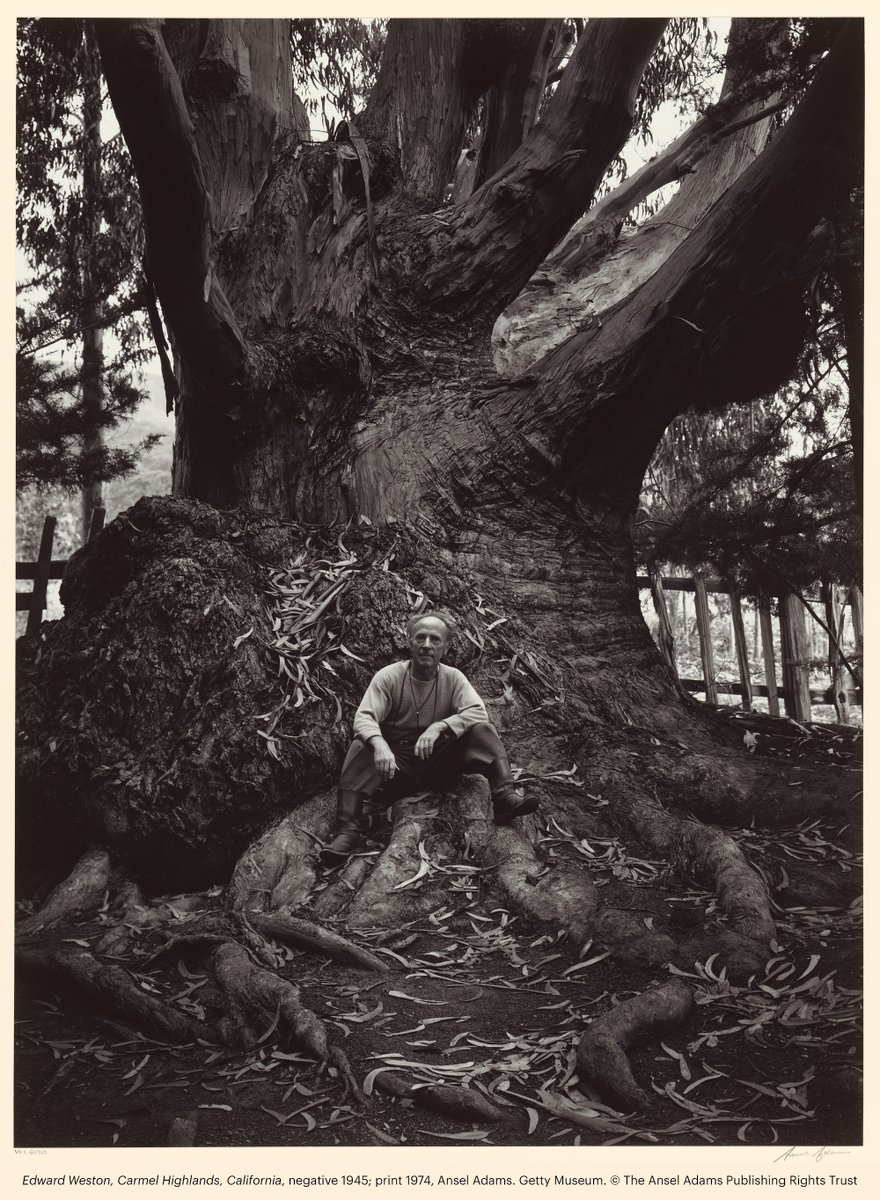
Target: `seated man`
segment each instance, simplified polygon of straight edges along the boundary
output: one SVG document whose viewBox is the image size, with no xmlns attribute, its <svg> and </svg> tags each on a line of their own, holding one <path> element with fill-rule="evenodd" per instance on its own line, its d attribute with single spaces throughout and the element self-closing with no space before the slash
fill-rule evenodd
<svg viewBox="0 0 880 1200">
<path fill-rule="evenodd" d="M 364 801 L 383 784 L 389 799 L 447 786 L 463 773 L 480 773 L 489 780 L 495 820 L 501 823 L 535 810 L 538 800 L 517 795 L 506 753 L 479 696 L 461 671 L 441 663 L 455 626 L 449 615 L 440 612 L 411 617 L 406 626 L 411 659 L 390 664 L 375 673 L 352 722 L 354 739 L 344 762 L 338 787 L 337 826 L 334 838 L 319 855 L 324 863 L 340 863 L 362 844 L 361 819 Z"/>
</svg>

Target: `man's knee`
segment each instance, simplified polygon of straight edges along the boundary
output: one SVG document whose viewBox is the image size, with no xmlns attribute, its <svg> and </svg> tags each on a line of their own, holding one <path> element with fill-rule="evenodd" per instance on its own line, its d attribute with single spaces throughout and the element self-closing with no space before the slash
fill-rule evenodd
<svg viewBox="0 0 880 1200">
<path fill-rule="evenodd" d="M 370 793 L 378 787 L 380 780 L 375 767 L 373 754 L 370 747 L 356 738 L 350 746 L 341 770 L 339 782 L 339 789 Z"/>
<path fill-rule="evenodd" d="M 491 723 L 482 722 L 472 726 L 462 734 L 461 740 L 470 746 L 490 749 L 494 751 L 501 745 L 500 739 L 496 729 Z"/>
</svg>

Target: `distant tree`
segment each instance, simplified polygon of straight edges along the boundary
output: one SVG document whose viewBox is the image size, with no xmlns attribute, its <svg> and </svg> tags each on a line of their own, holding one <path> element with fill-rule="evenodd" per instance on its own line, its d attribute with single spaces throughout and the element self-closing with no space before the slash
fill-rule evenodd
<svg viewBox="0 0 880 1200">
<path fill-rule="evenodd" d="M 862 551 L 859 491 L 854 459 L 860 431 L 852 429 L 859 419 L 850 402 L 852 382 L 838 287 L 828 275 L 814 281 L 815 312 L 811 333 L 792 382 L 757 405 L 733 405 L 721 413 L 688 412 L 677 418 L 665 433 L 647 473 L 636 525 L 637 556 L 646 564 L 677 563 L 691 568 L 705 567 L 735 582 L 747 593 L 777 594 L 782 590 L 807 588 L 823 580 L 860 582 Z"/>
<path fill-rule="evenodd" d="M 145 293 L 139 269 L 143 243 L 139 204 L 123 139 L 102 140 L 103 82 L 93 23 L 85 19 L 28 19 L 18 23 L 17 236 L 35 275 L 21 291 L 17 327 L 17 413 L 20 421 L 19 488 L 33 482 L 82 491 L 83 531 L 94 503 L 100 502 L 102 481 L 132 468 L 143 445 L 124 452 L 106 450 L 103 434 L 133 412 L 143 395 L 133 384 L 135 367 L 145 359 L 143 314 Z M 75 367 L 54 367 L 40 354 L 63 349 L 75 352 Z M 105 361 L 104 330 L 112 327 L 121 347 L 114 361 Z"/>
<path fill-rule="evenodd" d="M 20 352 L 16 361 L 16 486 L 18 493 L 32 487 L 41 490 L 55 488 L 70 492 L 89 489 L 95 482 L 130 474 L 135 469 L 139 455 L 158 440 L 154 434 L 131 446 L 117 449 L 107 445 L 103 433 L 117 428 L 133 414 L 145 394 L 131 382 L 129 375 L 91 363 L 87 372 L 84 366 L 65 368 L 48 359 Z M 94 392 L 89 385 L 100 383 L 101 405 L 93 407 Z"/>
<path fill-rule="evenodd" d="M 338 118 L 351 121 L 363 106 L 378 74 L 388 22 L 381 20 L 298 18 L 290 21 L 290 43 L 295 105 L 302 104 L 309 120 L 320 116 L 324 133 L 333 136 Z M 309 125 L 308 132 L 314 136 L 320 130 Z"/>
</svg>

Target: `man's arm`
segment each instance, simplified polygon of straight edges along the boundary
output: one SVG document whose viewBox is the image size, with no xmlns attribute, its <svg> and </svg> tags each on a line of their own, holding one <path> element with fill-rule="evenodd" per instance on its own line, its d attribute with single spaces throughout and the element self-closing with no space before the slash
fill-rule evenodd
<svg viewBox="0 0 880 1200">
<path fill-rule="evenodd" d="M 392 692 L 393 679 L 387 669 L 383 669 L 374 675 L 355 714 L 353 722 L 353 736 L 368 744 L 371 739 L 381 737 L 380 723 L 390 714 L 393 700 Z"/>
<path fill-rule="evenodd" d="M 468 729 L 477 724 L 489 722 L 489 718 L 482 700 L 477 692 L 463 673 L 454 668 L 450 668 L 453 673 L 452 706 L 454 710 L 453 714 L 445 718 L 443 722 L 457 739 Z"/>
</svg>

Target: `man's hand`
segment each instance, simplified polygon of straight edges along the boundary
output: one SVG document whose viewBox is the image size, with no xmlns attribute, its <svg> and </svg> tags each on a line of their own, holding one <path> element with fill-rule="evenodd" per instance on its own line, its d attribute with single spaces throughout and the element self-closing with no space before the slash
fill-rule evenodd
<svg viewBox="0 0 880 1200">
<path fill-rule="evenodd" d="M 397 769 L 396 759 L 388 743 L 382 737 L 375 737 L 371 743 L 374 755 L 374 764 L 381 780 L 386 783 L 392 779 Z"/>
<path fill-rule="evenodd" d="M 430 758 L 438 738 L 448 730 L 446 723 L 442 721 L 433 723 L 421 734 L 415 745 L 414 750 L 416 756 L 422 759 Z"/>
</svg>

